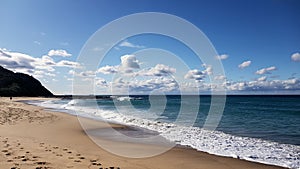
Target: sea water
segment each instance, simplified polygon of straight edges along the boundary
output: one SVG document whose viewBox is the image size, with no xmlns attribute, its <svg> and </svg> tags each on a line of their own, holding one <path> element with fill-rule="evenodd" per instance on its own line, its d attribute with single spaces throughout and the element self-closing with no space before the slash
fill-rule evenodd
<svg viewBox="0 0 300 169">
<path fill-rule="evenodd" d="M 291 168 L 300 168 L 300 96 L 227 96 L 224 110 L 221 118 L 215 130 L 202 129 L 210 109 L 211 103 L 211 96 L 185 96 L 184 102 L 181 96 L 168 96 L 153 98 L 159 103 L 166 103 L 162 110 L 160 104 L 156 109 L 149 96 L 113 96 L 109 98 L 105 97 L 98 99 L 75 99 L 71 100 L 67 99 L 57 100 L 35 103 L 42 106 L 77 115 L 142 128 L 158 132 L 162 136 L 171 141 L 177 144 L 191 147 L 195 149 L 213 154 L 243 159 L 268 164 L 276 165 Z M 190 114 L 189 110 L 197 111 L 195 120 L 177 124 L 178 113 L 181 113 L 181 117 L 187 116 L 187 120 Z M 182 112 L 182 106 L 191 108 Z M 194 104 L 193 100 L 199 100 L 200 105 Z"/>
</svg>

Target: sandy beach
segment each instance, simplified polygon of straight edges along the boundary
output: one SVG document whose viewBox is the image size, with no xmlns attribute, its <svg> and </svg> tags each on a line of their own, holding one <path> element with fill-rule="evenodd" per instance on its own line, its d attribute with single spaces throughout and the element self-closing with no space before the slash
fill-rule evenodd
<svg viewBox="0 0 300 169">
<path fill-rule="evenodd" d="M 40 100 L 43 98 L 13 98 L 13 102 L 6 98 L 0 98 L 0 169 L 7 169 L 19 168 L 30 169 L 54 168 L 57 169 L 74 168 L 82 169 L 86 168 L 95 169 L 103 168 L 116 169 L 179 169 L 228 169 L 271 169 L 282 168 L 237 159 L 217 156 L 201 152 L 187 148 L 180 148 L 176 147 L 163 154 L 153 157 L 140 159 L 120 157 L 104 150 L 92 141 L 85 133 L 78 121 L 77 117 L 64 113 L 47 111 L 41 107 L 29 105 L 16 101 L 34 99 Z M 116 144 L 121 148 L 124 146 L 136 146 L 133 144 L 128 144 L 120 142 L 106 140 L 106 143 Z M 87 119 L 93 123 L 97 124 L 97 128 L 107 127 L 100 122 Z M 125 127 L 123 126 L 110 124 L 114 127 Z M 146 150 L 148 145 L 135 145 L 138 146 L 145 146 Z"/>
</svg>

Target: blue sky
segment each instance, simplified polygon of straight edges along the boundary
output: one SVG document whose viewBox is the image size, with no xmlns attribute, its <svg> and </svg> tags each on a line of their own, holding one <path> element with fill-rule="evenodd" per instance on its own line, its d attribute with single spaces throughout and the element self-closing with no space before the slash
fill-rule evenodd
<svg viewBox="0 0 300 169">
<path fill-rule="evenodd" d="M 130 83 L 126 82 L 136 93 L 149 92 L 154 89 L 172 93 L 178 92 L 178 85 L 182 83 L 185 89 L 197 86 L 201 89 L 209 90 L 209 82 L 210 69 L 209 65 L 203 66 L 204 62 L 193 60 L 196 56 L 179 42 L 163 36 L 147 35 L 135 36 L 122 41 L 113 48 L 103 61 L 98 70 L 88 75 L 72 71 L 75 66 L 82 64 L 76 60 L 83 46 L 92 35 L 100 28 L 114 20 L 127 15 L 142 12 L 160 12 L 175 15 L 184 19 L 195 25 L 206 35 L 222 58 L 222 62 L 226 76 L 222 78 L 228 93 L 268 93 L 272 94 L 279 93 L 300 93 L 300 10 L 299 12 L 300 2 L 296 0 L 267 0 L 261 1 L 252 0 L 240 1 L 236 0 L 190 1 L 161 1 L 157 0 L 141 1 L 108 1 L 103 0 L 87 1 L 60 1 L 56 0 L 48 1 L 28 0 L 24 1 L 4 0 L 0 2 L 0 18 L 1 22 L 0 31 L 0 64 L 9 69 L 30 74 L 37 78 L 55 94 L 72 94 L 72 81 L 73 75 L 83 77 L 87 82 L 89 78 L 99 82 L 99 86 L 96 85 L 96 94 L 106 94 L 113 85 L 120 87 L 122 79 L 117 79 L 118 74 L 122 74 L 120 70 L 122 55 L 125 63 L 137 63 L 140 68 L 133 68 L 134 74 Z M 161 50 L 163 59 L 152 56 L 146 56 L 148 48 L 159 48 L 170 52 L 177 56 L 185 62 L 190 70 L 176 67 L 176 63 L 169 59 L 170 63 L 166 62 L 170 56 L 165 52 Z M 118 70 L 115 72 L 103 71 L 102 66 L 109 66 Z M 168 75 L 157 73 L 167 71 Z M 188 89 L 187 93 L 194 92 Z M 175 83 L 174 76 L 178 79 Z"/>
</svg>

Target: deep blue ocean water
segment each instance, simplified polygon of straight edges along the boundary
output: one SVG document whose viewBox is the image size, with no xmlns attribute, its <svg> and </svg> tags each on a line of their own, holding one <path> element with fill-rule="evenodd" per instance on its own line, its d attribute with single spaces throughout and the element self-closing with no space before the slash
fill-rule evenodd
<svg viewBox="0 0 300 169">
<path fill-rule="evenodd" d="M 184 96 L 170 96 L 132 96 L 128 97 L 120 96 L 116 96 L 109 98 L 98 99 L 56 100 L 44 102 L 40 105 L 47 107 L 58 109 L 72 110 L 70 113 L 76 112 L 78 115 L 105 120 L 118 123 L 145 128 L 159 132 L 163 136 L 168 139 L 182 145 L 187 145 L 193 148 L 215 154 L 234 157 L 254 161 L 283 166 L 291 168 L 300 168 L 300 96 L 246 96 L 242 95 L 238 96 L 227 96 L 224 111 L 215 131 L 208 131 L 202 129 L 211 106 L 211 96 Z M 195 119 L 191 120 L 187 120 L 193 113 L 197 113 Z M 181 114 L 181 123 L 177 123 L 179 111 Z M 194 103 L 196 99 L 200 99 L 200 106 Z M 188 108 L 182 111 L 182 107 Z"/>
</svg>

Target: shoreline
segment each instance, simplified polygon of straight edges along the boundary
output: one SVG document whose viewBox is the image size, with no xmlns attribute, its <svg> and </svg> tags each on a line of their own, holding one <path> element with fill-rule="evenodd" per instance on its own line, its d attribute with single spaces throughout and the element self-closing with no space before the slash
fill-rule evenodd
<svg viewBox="0 0 300 169">
<path fill-rule="evenodd" d="M 0 125 L 1 150 L 7 150 L 6 154 L 11 153 L 9 157 L 1 152 L 0 161 L 0 168 L 4 168 L 8 166 L 12 167 L 14 166 L 22 168 L 32 168 L 32 166 L 46 166 L 54 168 L 92 168 L 107 167 L 136 169 L 141 168 L 186 168 L 213 169 L 218 168 L 222 169 L 237 168 L 284 168 L 275 166 L 228 157 L 223 157 L 198 151 L 189 147 L 179 147 L 177 146 L 166 152 L 157 156 L 141 159 L 127 158 L 114 155 L 101 148 L 90 139 L 83 130 L 77 118 L 73 115 L 60 112 L 53 112 L 41 107 L 30 105 L 15 101 L 28 100 L 44 100 L 44 98 L 15 98 L 11 101 L 7 98 L 0 98 L 1 110 L 8 110 L 13 113 L 18 111 L 24 114 L 22 117 L 14 117 L 13 120 L 9 120 Z M 27 147 L 29 153 L 23 152 L 23 150 L 11 147 L 6 147 L 8 142 L 13 142 L 9 144 L 24 144 L 23 148 Z M 108 144 L 115 143 L 121 147 L 125 145 L 128 146 L 138 146 L 134 144 L 127 145 L 121 142 L 113 141 L 109 140 Z M 114 127 L 126 128 L 126 126 L 109 123 Z M 37 156 L 44 160 L 35 162 L 33 156 Z M 106 127 L 98 121 L 97 121 L 97 127 Z M 40 147 L 41 143 L 49 145 Z M 45 151 L 46 146 L 51 151 Z M 96 120 L 88 119 L 92 123 Z M 147 145 L 140 145 L 143 149 Z M 23 157 L 25 158 L 13 158 L 18 156 Z M 65 152 L 66 146 L 69 151 Z M 56 98 L 45 98 L 51 100 Z M 24 157 L 28 154 L 28 159 Z M 101 162 L 101 166 L 96 164 Z M 29 154 L 38 154 L 29 156 Z M 45 164 L 37 162 L 46 162 Z M 18 155 L 23 153 L 24 155 Z M 5 118 L 10 119 L 10 117 Z M 10 156 L 15 156 L 12 158 Z"/>
</svg>

